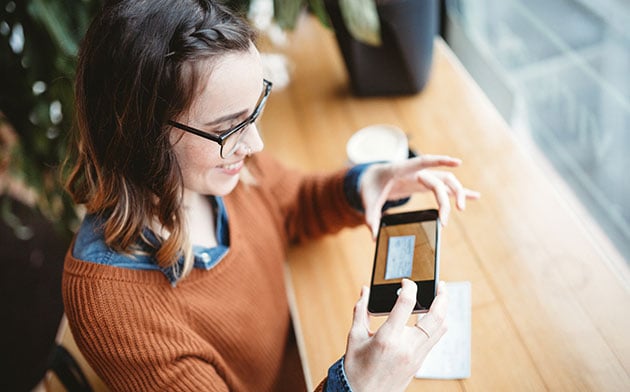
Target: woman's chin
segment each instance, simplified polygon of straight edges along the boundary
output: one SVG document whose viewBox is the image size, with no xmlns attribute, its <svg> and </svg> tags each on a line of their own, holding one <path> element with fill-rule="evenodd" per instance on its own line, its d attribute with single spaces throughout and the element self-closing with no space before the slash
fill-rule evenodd
<svg viewBox="0 0 630 392">
<path fill-rule="evenodd" d="M 220 185 L 215 183 L 210 187 L 210 194 L 217 196 L 225 196 L 232 192 L 236 187 L 239 181 L 240 175 L 232 175 L 230 179 L 223 181 Z"/>
</svg>

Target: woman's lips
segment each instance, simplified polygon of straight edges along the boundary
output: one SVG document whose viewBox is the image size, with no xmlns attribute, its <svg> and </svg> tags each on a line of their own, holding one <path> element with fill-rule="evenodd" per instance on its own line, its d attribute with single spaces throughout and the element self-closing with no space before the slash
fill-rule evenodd
<svg viewBox="0 0 630 392">
<path fill-rule="evenodd" d="M 243 166 L 243 160 L 241 160 L 236 162 L 228 164 L 218 166 L 219 169 L 224 173 L 228 175 L 235 175 L 239 173 Z"/>
</svg>

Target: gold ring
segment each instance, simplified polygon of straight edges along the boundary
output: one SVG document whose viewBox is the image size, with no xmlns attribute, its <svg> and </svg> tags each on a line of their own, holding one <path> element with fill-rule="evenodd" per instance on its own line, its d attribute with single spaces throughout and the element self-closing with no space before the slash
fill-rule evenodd
<svg viewBox="0 0 630 392">
<path fill-rule="evenodd" d="M 421 326 L 417 324 L 414 324 L 414 326 L 420 330 L 425 336 L 426 334 L 427 339 L 430 339 L 430 336 L 428 332 Z"/>
</svg>

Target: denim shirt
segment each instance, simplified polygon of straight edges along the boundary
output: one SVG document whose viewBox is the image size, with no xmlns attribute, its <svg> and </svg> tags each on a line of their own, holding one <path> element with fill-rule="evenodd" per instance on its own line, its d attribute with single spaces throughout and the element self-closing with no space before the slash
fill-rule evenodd
<svg viewBox="0 0 630 392">
<path fill-rule="evenodd" d="M 81 260 L 123 268 L 142 270 L 160 270 L 174 287 L 177 283 L 183 266 L 183 256 L 174 267 L 165 268 L 158 266 L 151 255 L 151 247 L 142 243 L 137 244 L 147 253 L 142 255 L 121 254 L 108 247 L 105 243 L 101 228 L 102 222 L 96 215 L 87 215 L 84 220 L 77 234 L 72 252 L 74 257 Z M 230 240 L 228 226 L 229 222 L 226 208 L 222 197 L 209 195 L 209 199 L 215 208 L 217 216 L 216 230 L 217 246 L 211 248 L 193 245 L 194 263 L 193 267 L 208 270 L 217 265 L 229 251 Z M 347 172 L 343 184 L 344 192 L 351 207 L 360 212 L 364 212 L 359 186 L 361 178 L 370 163 L 355 166 Z M 351 391 L 344 371 L 344 359 L 343 357 L 330 367 L 326 384 L 325 391 Z M 154 233 L 148 229 L 144 229 L 143 234 L 156 249 L 160 245 Z M 409 199 L 403 199 L 396 201 L 388 201 L 382 209 L 403 204 Z"/>
<path fill-rule="evenodd" d="M 97 216 L 87 214 L 77 234 L 72 253 L 74 257 L 81 260 L 123 268 L 142 270 L 160 270 L 174 287 L 177 283 L 184 260 L 182 256 L 176 265 L 168 268 L 160 267 L 151 255 L 151 247 L 139 241 L 138 246 L 147 254 L 137 255 L 121 254 L 112 249 L 105 244 L 101 228 L 102 222 Z M 217 265 L 229 251 L 229 236 L 227 212 L 222 197 L 211 197 L 210 200 L 217 210 L 217 223 L 216 227 L 217 247 L 207 248 L 193 244 L 194 263 L 193 267 L 208 270 Z M 143 234 L 156 249 L 160 243 L 152 230 L 144 229 Z"/>
</svg>

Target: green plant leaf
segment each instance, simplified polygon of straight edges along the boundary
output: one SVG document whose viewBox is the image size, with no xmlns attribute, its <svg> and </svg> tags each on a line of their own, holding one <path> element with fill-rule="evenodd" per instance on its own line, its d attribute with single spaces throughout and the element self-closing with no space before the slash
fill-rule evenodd
<svg viewBox="0 0 630 392">
<path fill-rule="evenodd" d="M 376 6 L 375 0 L 339 0 L 339 4 L 342 16 L 344 20 L 346 27 L 353 37 L 359 41 L 370 45 L 377 46 L 381 45 L 380 23 Z"/>
<path fill-rule="evenodd" d="M 309 5 L 310 9 L 322 24 L 330 29 L 331 25 L 330 19 L 325 7 L 324 0 L 309 0 Z"/>
<path fill-rule="evenodd" d="M 44 25 L 49 32 L 54 41 L 64 54 L 70 56 L 75 56 L 78 51 L 78 38 L 71 28 L 75 26 L 70 19 L 70 14 L 61 2 L 45 0 L 32 0 L 28 7 L 28 11 L 31 16 L 40 23 Z"/>
<path fill-rule="evenodd" d="M 304 9 L 306 5 L 306 0 L 274 0 L 274 19 L 282 29 L 294 29 L 297 23 L 297 20 L 300 14 Z"/>
</svg>

